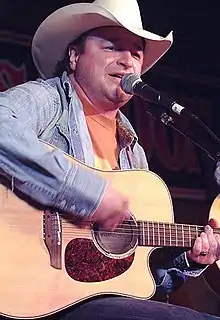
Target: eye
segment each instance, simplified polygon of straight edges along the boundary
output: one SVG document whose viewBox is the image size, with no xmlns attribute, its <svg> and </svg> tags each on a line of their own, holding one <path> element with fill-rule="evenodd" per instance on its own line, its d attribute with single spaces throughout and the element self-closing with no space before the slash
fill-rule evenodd
<svg viewBox="0 0 220 320">
<path fill-rule="evenodd" d="M 111 45 L 105 47 L 105 49 L 109 51 L 114 51 L 115 49 L 115 47 L 113 46 L 109 46 Z"/>
<path fill-rule="evenodd" d="M 132 56 L 138 59 L 142 58 L 141 57 L 140 53 L 136 51 L 134 52 L 132 52 Z"/>
</svg>

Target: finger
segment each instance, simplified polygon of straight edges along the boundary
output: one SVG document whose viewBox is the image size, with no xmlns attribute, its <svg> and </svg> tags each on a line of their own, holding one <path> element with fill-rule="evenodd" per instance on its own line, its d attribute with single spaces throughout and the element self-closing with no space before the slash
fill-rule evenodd
<svg viewBox="0 0 220 320">
<path fill-rule="evenodd" d="M 122 207 L 122 211 L 124 211 L 122 212 L 129 211 L 129 203 L 127 199 L 126 202 L 125 200 Z"/>
<path fill-rule="evenodd" d="M 107 219 L 109 220 L 105 220 L 99 229 L 100 231 L 100 229 L 104 231 L 111 231 L 109 232 L 115 231 L 115 230 L 117 226 L 117 225 L 113 219 Z"/>
<path fill-rule="evenodd" d="M 213 228 L 217 228 L 218 226 L 218 221 L 216 219 L 212 218 L 208 221 L 208 224 Z"/>
<path fill-rule="evenodd" d="M 209 264 L 213 263 L 216 259 L 217 242 L 215 237 L 213 233 L 213 229 L 208 225 L 206 226 L 205 227 L 205 233 L 207 237 L 209 247 L 207 250 L 207 243 L 205 242 L 203 243 L 203 247 L 202 251 L 207 252 L 207 255 L 205 255 L 206 259 L 205 262 Z"/>
<path fill-rule="evenodd" d="M 208 233 L 207 238 L 208 236 L 209 246 L 209 253 L 208 251 L 209 256 L 213 258 L 214 260 L 216 259 L 216 255 L 217 247 L 218 246 L 217 243 L 216 236 L 215 238 L 214 234 L 210 235 Z"/>
<path fill-rule="evenodd" d="M 219 260 L 220 258 L 220 235 L 219 234 L 215 234 L 215 238 L 217 243 L 216 255 L 216 259 Z"/>
<path fill-rule="evenodd" d="M 209 245 L 209 249 L 208 249 L 210 252 L 211 254 L 214 250 L 215 252 L 217 248 L 217 242 L 213 232 L 213 229 L 208 225 L 206 226 L 205 227 L 205 232 L 207 236 L 207 238 Z"/>
<path fill-rule="evenodd" d="M 104 229 L 106 229 L 112 231 L 116 231 L 120 232 L 121 231 L 123 227 L 122 225 L 125 218 L 124 214 L 119 213 L 114 216 L 110 217 L 106 220 L 105 220 L 103 225 Z"/>
<path fill-rule="evenodd" d="M 213 239 L 211 239 L 213 236 L 212 228 L 211 227 L 207 225 L 206 227 L 205 225 L 205 232 L 202 232 L 200 236 L 200 237 L 202 241 L 202 245 L 200 254 L 202 252 L 209 252 L 210 247 L 210 243 L 209 242 Z"/>
<path fill-rule="evenodd" d="M 125 220 L 129 220 L 131 216 L 131 213 L 129 209 L 129 203 L 127 199 L 124 203 L 120 214 L 124 217 L 123 218 L 122 222 Z"/>
<path fill-rule="evenodd" d="M 126 210 L 124 214 L 124 218 L 125 220 L 129 220 L 131 216 L 131 212 L 128 210 Z"/>
<path fill-rule="evenodd" d="M 199 237 L 197 237 L 194 244 L 192 249 L 191 251 L 191 255 L 196 256 L 194 257 L 198 257 L 200 255 L 202 248 L 202 240 L 201 236 Z"/>
</svg>

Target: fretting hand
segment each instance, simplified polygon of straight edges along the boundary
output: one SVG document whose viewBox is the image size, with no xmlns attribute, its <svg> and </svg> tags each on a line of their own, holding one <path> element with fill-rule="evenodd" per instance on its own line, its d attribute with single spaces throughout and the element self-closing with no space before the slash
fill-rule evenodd
<svg viewBox="0 0 220 320">
<path fill-rule="evenodd" d="M 218 227 L 218 222 L 214 219 L 210 219 L 209 224 L 205 226 L 205 230 L 200 235 L 200 236 L 196 238 L 193 248 L 187 252 L 187 256 L 189 260 L 196 262 L 196 263 L 209 265 L 220 259 L 220 235 L 213 232 L 213 229 Z"/>
</svg>

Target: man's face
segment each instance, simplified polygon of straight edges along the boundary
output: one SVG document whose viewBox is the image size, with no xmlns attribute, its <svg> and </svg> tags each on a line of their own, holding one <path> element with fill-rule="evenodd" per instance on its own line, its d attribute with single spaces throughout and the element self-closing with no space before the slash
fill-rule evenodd
<svg viewBox="0 0 220 320">
<path fill-rule="evenodd" d="M 101 106 L 106 110 L 112 110 L 122 106 L 132 97 L 124 92 L 123 91 L 120 86 L 121 77 L 127 73 L 134 73 L 140 75 L 143 62 L 144 41 L 139 37 L 120 27 L 102 27 L 91 31 L 85 42 L 84 52 L 79 54 L 76 60 L 76 66 L 74 71 L 74 75 L 76 80 L 94 105 Z"/>
</svg>

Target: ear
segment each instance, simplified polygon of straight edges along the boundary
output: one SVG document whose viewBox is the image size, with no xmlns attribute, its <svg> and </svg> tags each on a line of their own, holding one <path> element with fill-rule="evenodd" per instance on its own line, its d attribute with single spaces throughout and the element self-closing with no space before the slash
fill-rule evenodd
<svg viewBox="0 0 220 320">
<path fill-rule="evenodd" d="M 76 67 L 76 64 L 79 58 L 79 53 L 77 53 L 76 49 L 72 46 L 70 46 L 69 49 L 69 65 L 71 70 L 74 71 L 75 71 Z"/>
</svg>

